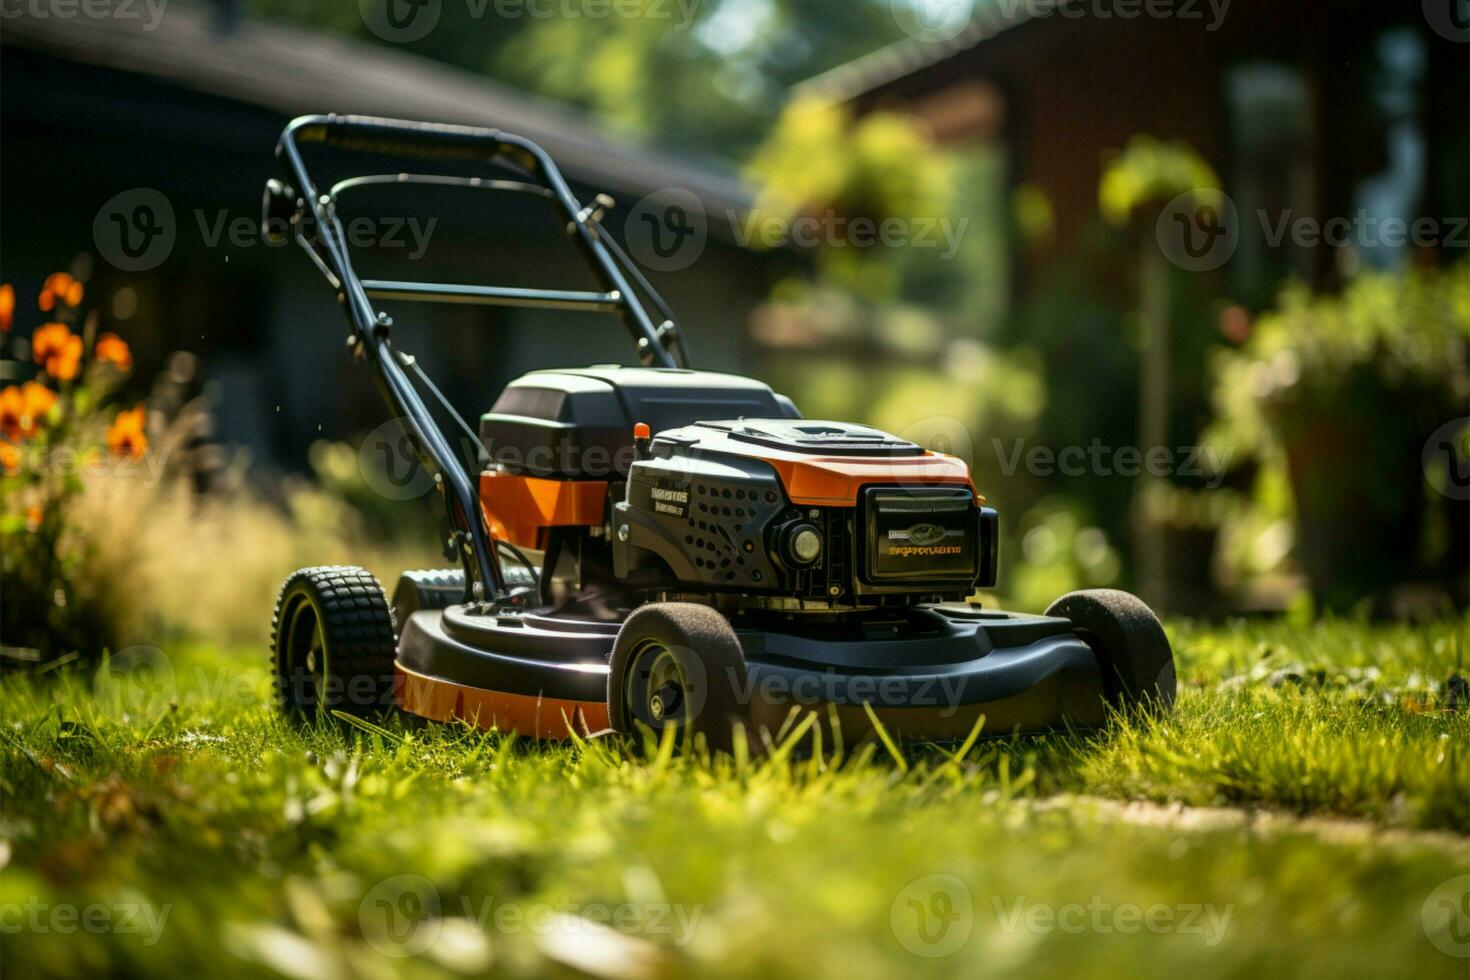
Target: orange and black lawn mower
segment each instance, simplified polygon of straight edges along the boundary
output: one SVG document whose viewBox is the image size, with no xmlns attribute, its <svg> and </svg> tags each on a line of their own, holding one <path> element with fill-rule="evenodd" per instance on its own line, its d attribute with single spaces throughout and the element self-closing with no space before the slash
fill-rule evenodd
<svg viewBox="0 0 1470 980">
<path fill-rule="evenodd" d="M 1151 702 L 1167 709 L 1176 693 L 1172 651 L 1157 618 L 1128 593 L 1104 590 L 1069 593 L 1040 617 L 989 610 L 969 598 L 996 583 L 998 522 L 960 460 L 862 425 L 804 419 L 793 402 L 757 380 L 693 369 L 676 318 L 600 220 L 609 200 L 580 204 L 546 152 L 529 140 L 492 129 L 331 115 L 298 118 L 286 127 L 276 149 L 283 173 L 266 184 L 262 225 L 276 241 L 296 239 L 336 291 L 351 325 L 349 341 L 371 370 L 444 500 L 448 570 L 404 572 L 389 599 L 374 576 L 358 567 L 307 567 L 287 578 L 274 612 L 273 661 L 281 708 L 307 720 L 337 712 L 364 715 L 394 707 L 412 715 L 547 738 L 648 727 L 729 750 L 738 734 L 773 733 L 808 708 L 851 740 L 882 727 L 910 740 L 959 740 L 976 728 L 996 734 L 1103 725 L 1113 710 Z M 344 193 L 372 184 L 449 186 L 539 196 L 552 207 L 602 288 L 578 291 L 359 279 L 337 205 Z M 635 343 L 640 365 L 537 370 L 509 383 L 473 433 L 414 361 L 391 343 L 391 319 L 378 302 L 415 300 L 610 313 L 619 317 Z M 455 162 L 475 176 L 397 173 L 352 176 L 322 191 L 312 182 L 302 151 L 314 144 L 388 157 Z M 429 398 L 476 440 L 464 459 L 430 411 Z"/>
</svg>

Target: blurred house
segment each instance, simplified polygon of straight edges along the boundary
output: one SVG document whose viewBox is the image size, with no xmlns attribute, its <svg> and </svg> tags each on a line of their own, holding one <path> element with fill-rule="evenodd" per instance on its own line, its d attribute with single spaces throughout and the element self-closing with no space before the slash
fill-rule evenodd
<svg viewBox="0 0 1470 980">
<path fill-rule="evenodd" d="M 352 370 L 342 342 L 347 328 L 330 289 L 296 246 L 270 247 L 257 237 L 262 185 L 276 171 L 273 150 L 283 124 L 298 113 L 357 113 L 493 126 L 534 139 L 552 152 L 583 199 L 604 190 L 619 201 L 608 222 L 619 234 L 630 207 L 651 190 L 681 188 L 696 194 L 710 215 L 708 246 L 690 268 L 674 274 L 649 273 L 687 325 L 698 365 L 740 371 L 750 359 L 743 325 L 748 308 L 767 291 L 770 258 L 737 248 L 722 215 L 747 207 L 749 191 L 719 165 L 695 165 L 612 140 L 571 110 L 392 48 L 243 18 L 230 3 L 204 7 L 170 0 L 154 25 L 144 4 L 129 5 L 132 16 L 59 16 L 46 6 L 8 8 L 0 34 L 0 121 L 4 134 L 0 274 L 19 291 L 21 325 L 38 315 L 27 303 L 47 273 L 94 247 L 94 226 L 106 201 L 134 188 L 154 188 L 168 201 L 176 239 L 164 262 L 132 273 L 96 257 L 90 292 L 109 323 L 134 345 L 143 378 L 174 349 L 194 352 L 215 390 L 222 436 L 287 465 L 296 465 L 313 438 L 346 438 L 383 422 L 383 408 L 366 372 Z M 400 246 L 373 248 L 358 269 L 385 277 L 585 288 L 589 276 L 542 203 L 518 195 L 410 195 L 413 190 L 363 198 L 367 212 L 391 219 L 376 227 Z M 577 313 L 415 305 L 394 307 L 399 346 L 419 355 L 463 413 L 483 411 L 506 380 L 532 367 L 632 360 L 632 343 L 614 317 Z M 361 172 L 395 172 L 413 164 L 364 158 L 349 162 Z"/>
<path fill-rule="evenodd" d="M 1255 303 L 1268 302 L 1279 279 L 1293 273 L 1327 286 L 1336 278 L 1341 251 L 1273 239 L 1281 217 L 1434 218 L 1449 224 L 1470 212 L 1470 143 L 1467 138 L 1466 83 L 1470 68 L 1461 0 L 1402 4 L 1355 0 L 1326 4 L 1271 0 L 1153 4 L 1100 2 L 975 0 L 968 26 L 949 41 L 906 40 L 815 77 L 796 91 L 848 103 L 861 113 L 885 107 L 915 113 L 948 145 L 1000 140 L 1009 152 L 1009 183 L 1042 191 L 1055 215 L 1054 249 L 1068 250 L 1097 208 L 1099 177 L 1108 154 L 1137 134 L 1187 141 L 1219 172 L 1241 218 L 1241 241 L 1227 269 L 1230 294 Z M 1411 248 L 1364 242 L 1354 249 L 1355 260 L 1384 268 L 1405 261 Z M 1465 250 L 1463 224 L 1454 239 L 1450 249 Z M 1051 253 L 1042 250 L 1028 261 L 1045 261 Z"/>
</svg>

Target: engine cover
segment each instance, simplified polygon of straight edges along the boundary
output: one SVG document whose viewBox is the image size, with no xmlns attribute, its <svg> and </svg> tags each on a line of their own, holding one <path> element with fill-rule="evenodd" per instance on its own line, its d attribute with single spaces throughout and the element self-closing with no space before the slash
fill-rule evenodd
<svg viewBox="0 0 1470 980">
<path fill-rule="evenodd" d="M 706 591 L 776 594 L 823 603 L 961 598 L 995 579 L 996 515 L 977 498 L 962 462 L 869 427 L 847 423 L 785 419 L 741 419 L 700 423 L 661 433 L 653 440 L 649 457 L 630 464 L 624 499 L 612 509 L 614 569 L 619 577 Z"/>
<path fill-rule="evenodd" d="M 728 374 L 688 370 L 612 366 L 534 371 L 510 383 L 480 422 L 480 437 L 495 464 L 508 473 L 546 478 L 606 480 L 623 478 L 633 460 L 632 430 L 635 423 L 647 423 L 655 433 L 703 420 L 744 416 L 795 419 L 800 416 L 792 402 L 760 381 Z"/>
</svg>

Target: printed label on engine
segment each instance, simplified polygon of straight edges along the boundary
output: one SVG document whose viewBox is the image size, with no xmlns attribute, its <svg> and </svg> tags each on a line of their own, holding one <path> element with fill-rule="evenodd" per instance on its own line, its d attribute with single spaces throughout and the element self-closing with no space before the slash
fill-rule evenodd
<svg viewBox="0 0 1470 980">
<path fill-rule="evenodd" d="M 867 514 L 868 558 L 867 577 L 874 580 L 894 579 L 915 580 L 972 577 L 976 566 L 976 527 L 972 497 L 968 492 L 938 491 L 923 493 L 875 490 L 869 490 L 865 504 Z"/>
<path fill-rule="evenodd" d="M 648 476 L 634 470 L 632 504 L 643 509 L 679 518 L 688 518 L 689 494 L 688 483 L 679 483 L 667 478 Z"/>
</svg>

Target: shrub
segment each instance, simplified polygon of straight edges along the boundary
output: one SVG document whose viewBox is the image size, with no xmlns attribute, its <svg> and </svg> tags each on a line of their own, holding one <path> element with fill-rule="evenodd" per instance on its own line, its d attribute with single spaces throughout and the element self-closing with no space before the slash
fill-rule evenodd
<svg viewBox="0 0 1470 980">
<path fill-rule="evenodd" d="M 1235 460 L 1251 456 L 1288 477 L 1296 521 L 1296 555 L 1311 580 L 1316 600 L 1340 609 L 1396 583 L 1424 576 L 1428 569 L 1421 552 L 1430 513 L 1422 457 L 1426 438 L 1448 420 L 1463 415 L 1470 387 L 1470 262 L 1444 269 L 1361 275 L 1337 295 L 1318 295 L 1298 284 L 1283 290 L 1277 309 L 1262 316 L 1243 347 L 1221 358 L 1214 395 L 1219 416 L 1210 438 L 1236 450 Z"/>
<path fill-rule="evenodd" d="M 14 332 L 15 292 L 9 284 L 0 288 L 0 319 L 5 354 L 15 354 L 8 375 L 24 374 L 21 365 L 32 361 L 31 378 L 0 389 L 0 502 L 0 549 L 6 598 L 0 613 L 0 641 L 26 659 L 46 662 L 68 652 L 113 645 L 116 614 L 107 607 L 111 599 L 85 587 L 77 572 L 88 559 L 89 543 L 73 533 L 70 517 L 87 478 L 97 475 L 140 477 L 148 469 L 149 419 L 145 406 L 124 404 L 118 395 L 133 366 L 129 345 L 116 334 L 97 331 L 98 316 L 84 314 L 85 284 L 66 272 L 49 275 L 38 299 L 39 310 L 49 318 L 23 339 Z"/>
</svg>

